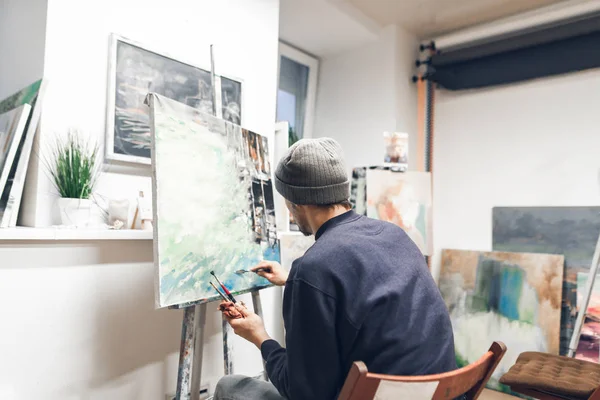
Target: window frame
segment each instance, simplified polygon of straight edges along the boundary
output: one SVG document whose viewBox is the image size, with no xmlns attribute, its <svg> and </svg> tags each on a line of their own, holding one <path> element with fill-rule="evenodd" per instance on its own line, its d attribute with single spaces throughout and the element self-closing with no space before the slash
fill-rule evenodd
<svg viewBox="0 0 600 400">
<path fill-rule="evenodd" d="M 280 70 L 281 55 L 291 60 L 306 66 L 309 68 L 306 102 L 306 112 L 304 118 L 304 125 L 303 138 L 312 138 L 313 136 L 315 115 L 319 67 L 319 59 L 279 40 L 279 48 L 277 66 L 277 90 L 279 90 Z"/>
</svg>

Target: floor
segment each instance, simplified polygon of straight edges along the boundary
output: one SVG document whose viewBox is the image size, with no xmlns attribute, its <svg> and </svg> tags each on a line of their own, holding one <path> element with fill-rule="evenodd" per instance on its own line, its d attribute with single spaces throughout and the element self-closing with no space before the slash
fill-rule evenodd
<svg viewBox="0 0 600 400">
<path fill-rule="evenodd" d="M 480 394 L 479 400 L 505 400 L 520 399 L 517 397 L 513 396 L 503 393 L 487 389 L 484 389 L 484 390 L 481 395 Z"/>
</svg>

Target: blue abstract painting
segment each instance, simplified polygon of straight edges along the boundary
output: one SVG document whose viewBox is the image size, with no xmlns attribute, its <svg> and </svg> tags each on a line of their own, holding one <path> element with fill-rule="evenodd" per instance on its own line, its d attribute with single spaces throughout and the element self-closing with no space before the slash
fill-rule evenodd
<svg viewBox="0 0 600 400">
<path fill-rule="evenodd" d="M 455 339 L 455 349 L 459 368 L 477 361 L 486 352 L 493 341 L 503 341 L 507 347 L 507 352 L 488 383 L 489 388 L 513 394 L 509 388 L 499 383 L 499 379 L 516 361 L 519 354 L 525 351 L 537 351 L 558 354 L 559 348 L 560 313 L 564 257 L 559 255 L 451 250 L 443 250 L 439 282 L 440 290 L 450 313 Z"/>
</svg>

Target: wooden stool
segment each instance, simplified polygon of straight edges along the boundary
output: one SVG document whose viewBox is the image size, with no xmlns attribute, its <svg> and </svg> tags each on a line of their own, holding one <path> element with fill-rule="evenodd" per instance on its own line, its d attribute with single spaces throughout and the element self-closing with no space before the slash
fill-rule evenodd
<svg viewBox="0 0 600 400">
<path fill-rule="evenodd" d="M 525 352 L 520 354 L 515 365 L 510 368 L 508 372 L 501 377 L 500 383 L 510 386 L 512 391 L 544 400 L 600 400 L 600 364 L 589 362 L 567 357 L 537 352 Z"/>
</svg>

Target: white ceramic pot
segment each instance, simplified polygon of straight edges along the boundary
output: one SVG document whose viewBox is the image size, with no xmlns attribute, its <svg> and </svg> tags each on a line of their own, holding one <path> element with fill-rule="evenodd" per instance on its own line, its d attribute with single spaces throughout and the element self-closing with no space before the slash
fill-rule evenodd
<svg viewBox="0 0 600 400">
<path fill-rule="evenodd" d="M 60 198 L 58 200 L 58 206 L 62 225 L 73 226 L 84 226 L 88 224 L 90 220 L 91 212 L 92 200 L 88 199 Z"/>
</svg>

